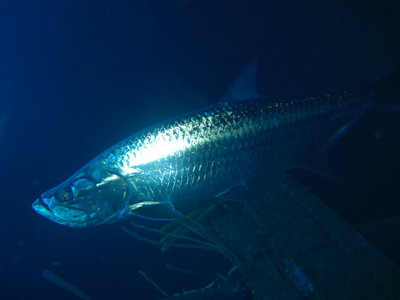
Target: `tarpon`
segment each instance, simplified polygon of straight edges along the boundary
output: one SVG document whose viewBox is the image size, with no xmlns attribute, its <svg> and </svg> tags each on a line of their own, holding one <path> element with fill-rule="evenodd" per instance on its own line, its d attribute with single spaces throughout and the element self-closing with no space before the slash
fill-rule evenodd
<svg viewBox="0 0 400 300">
<path fill-rule="evenodd" d="M 165 220 L 177 218 L 189 210 L 196 202 L 217 197 L 225 197 L 236 187 L 245 186 L 247 180 L 262 175 L 272 175 L 279 171 L 292 167 L 309 165 L 358 118 L 371 104 L 381 89 L 376 87 L 362 87 L 346 91 L 325 93 L 316 96 L 268 98 L 258 93 L 256 89 L 256 62 L 247 67 L 220 101 L 212 106 L 166 121 L 137 133 L 121 141 L 99 155 L 63 183 L 44 193 L 33 204 L 33 209 L 43 216 L 59 224 L 76 227 L 92 226 L 124 220 L 134 214 L 148 219 Z"/>
</svg>

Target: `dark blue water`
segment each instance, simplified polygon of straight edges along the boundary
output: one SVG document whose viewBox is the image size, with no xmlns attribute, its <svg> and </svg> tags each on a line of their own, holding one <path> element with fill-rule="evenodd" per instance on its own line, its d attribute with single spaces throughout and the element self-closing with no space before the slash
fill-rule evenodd
<svg viewBox="0 0 400 300">
<path fill-rule="evenodd" d="M 218 101 L 235 77 L 247 63 L 256 58 L 260 60 L 259 89 L 267 95 L 292 95 L 318 92 L 356 86 L 371 80 L 400 61 L 400 21 L 399 6 L 393 1 L 264 1 L 167 0 L 127 1 L 6 1 L 0 1 L 0 114 L 3 120 L 0 130 L 1 155 L 0 266 L 0 299 L 75 299 L 72 295 L 43 278 L 42 271 L 48 269 L 74 284 L 96 299 L 152 299 L 161 295 L 137 272 L 142 269 L 170 293 L 204 285 L 227 264 L 217 255 L 193 250 L 175 250 L 162 255 L 158 247 L 136 241 L 120 230 L 120 224 L 84 229 L 73 229 L 60 226 L 37 215 L 31 208 L 31 204 L 39 194 L 64 180 L 100 152 L 121 139 L 156 122 Z M 364 117 L 333 150 L 332 158 L 344 181 L 333 183 L 309 174 L 296 174 L 328 204 L 351 223 L 367 222 L 383 218 L 399 216 L 400 126 L 399 115 L 395 113 L 373 113 Z M 166 263 L 181 266 L 202 274 L 199 279 L 164 268 Z M 386 246 L 385 251 L 394 260 L 400 261 L 395 248 Z"/>
</svg>

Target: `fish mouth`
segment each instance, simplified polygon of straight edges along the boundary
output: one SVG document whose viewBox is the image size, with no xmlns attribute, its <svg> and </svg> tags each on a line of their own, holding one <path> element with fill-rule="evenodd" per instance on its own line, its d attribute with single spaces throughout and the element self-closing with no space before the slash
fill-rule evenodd
<svg viewBox="0 0 400 300">
<path fill-rule="evenodd" d="M 39 197 L 37 201 L 47 210 L 52 213 L 51 209 L 50 208 L 46 202 L 44 201 L 42 197 Z"/>
<path fill-rule="evenodd" d="M 46 202 L 44 198 L 40 197 L 32 203 L 32 207 L 38 214 L 56 223 L 67 226 L 72 227 L 83 227 L 88 226 L 87 221 L 87 215 L 82 211 L 78 209 L 71 208 L 67 208 L 62 206 L 54 206 L 52 209 Z"/>
<path fill-rule="evenodd" d="M 36 212 L 45 217 L 50 218 L 54 215 L 52 211 L 48 205 L 41 196 L 32 204 L 32 207 Z"/>
</svg>

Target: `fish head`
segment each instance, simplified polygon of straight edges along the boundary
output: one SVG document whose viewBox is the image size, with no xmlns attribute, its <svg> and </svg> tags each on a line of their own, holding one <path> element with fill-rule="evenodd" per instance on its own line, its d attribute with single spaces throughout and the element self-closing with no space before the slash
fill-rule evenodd
<svg viewBox="0 0 400 300">
<path fill-rule="evenodd" d="M 44 193 L 32 204 L 32 208 L 41 215 L 57 223 L 71 227 L 79 227 L 94 226 L 117 221 L 127 216 L 129 209 L 127 202 L 128 187 L 123 177 L 113 173 L 101 170 L 93 172 L 85 170 L 79 172 L 61 184 L 50 190 Z"/>
</svg>

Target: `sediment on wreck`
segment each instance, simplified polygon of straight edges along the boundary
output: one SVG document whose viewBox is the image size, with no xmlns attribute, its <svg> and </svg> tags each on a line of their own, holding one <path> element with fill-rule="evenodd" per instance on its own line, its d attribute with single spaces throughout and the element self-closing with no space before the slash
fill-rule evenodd
<svg viewBox="0 0 400 300">
<path fill-rule="evenodd" d="M 229 258 L 234 266 L 230 273 L 218 278 L 204 288 L 170 296 L 162 299 L 249 299 L 260 300 L 271 299 L 275 300 L 306 299 L 330 300 L 343 299 L 383 300 L 400 299 L 400 268 L 373 246 L 347 223 L 308 191 L 293 180 L 282 174 L 282 176 L 249 183 L 251 192 L 244 201 L 227 201 L 217 204 L 197 221 L 203 231 L 202 235 L 208 237 L 211 244 L 217 241 L 220 252 Z"/>
</svg>

